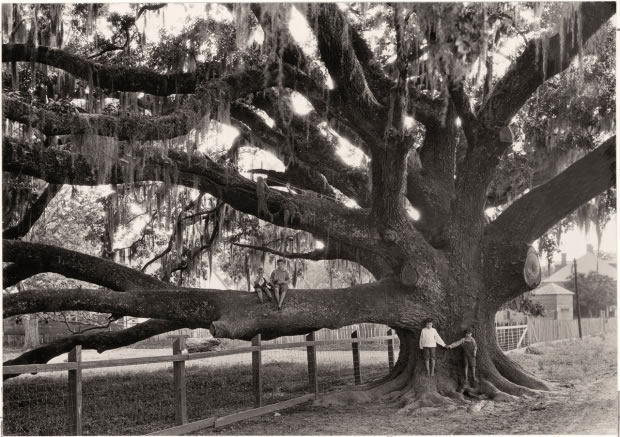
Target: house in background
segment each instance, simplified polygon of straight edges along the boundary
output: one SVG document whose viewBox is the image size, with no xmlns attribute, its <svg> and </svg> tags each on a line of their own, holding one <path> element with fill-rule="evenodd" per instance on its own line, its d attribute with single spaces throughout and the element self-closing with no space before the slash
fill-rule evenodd
<svg viewBox="0 0 620 437">
<path fill-rule="evenodd" d="M 548 282 L 540 284 L 542 285 L 530 292 L 530 299 L 534 302 L 539 303 L 544 307 L 545 311 L 544 317 L 553 319 L 564 320 L 573 320 L 573 305 L 574 293 L 556 283 Z"/>
<path fill-rule="evenodd" d="M 587 274 L 591 272 L 595 272 L 607 276 L 617 281 L 617 269 L 616 264 L 600 258 L 594 253 L 592 244 L 588 244 L 586 254 L 576 260 L 578 273 L 582 273 Z M 549 276 L 542 279 L 543 283 L 553 282 L 554 283 L 563 283 L 570 280 L 573 274 L 573 262 L 567 262 L 567 258 L 566 253 L 562 253 L 562 260 L 560 265 L 556 267 L 555 272 Z"/>
<path fill-rule="evenodd" d="M 530 300 L 542 304 L 545 309 L 545 318 L 560 319 L 573 319 L 574 315 L 573 308 L 573 302 L 576 298 L 573 292 L 563 287 L 566 282 L 571 280 L 573 276 L 573 262 L 567 260 L 567 253 L 561 253 L 561 263 L 556 264 L 550 275 L 547 269 L 543 269 L 543 273 L 548 275 L 542 279 L 540 286 L 529 293 Z M 617 265 L 615 259 L 609 260 L 602 259 L 595 254 L 592 244 L 585 245 L 588 252 L 576 260 L 578 273 L 586 275 L 591 272 L 596 272 L 617 281 Z M 496 323 L 505 324 L 519 323 L 526 319 L 525 315 L 516 311 L 503 310 L 496 313 L 495 319 Z M 609 307 L 607 314 L 615 314 L 617 307 Z"/>
<path fill-rule="evenodd" d="M 608 276 L 617 282 L 617 266 L 615 260 L 606 260 L 599 257 L 594 253 L 593 245 L 586 244 L 587 253 L 576 260 L 578 274 L 587 275 L 593 271 L 601 275 Z M 543 279 L 539 288 L 547 284 L 555 284 L 557 285 L 565 283 L 573 278 L 574 262 L 567 262 L 566 254 L 562 252 L 562 260 L 559 266 L 557 266 L 555 272 Z M 616 306 L 611 306 L 606 309 L 606 314 L 615 314 L 616 310 Z"/>
</svg>

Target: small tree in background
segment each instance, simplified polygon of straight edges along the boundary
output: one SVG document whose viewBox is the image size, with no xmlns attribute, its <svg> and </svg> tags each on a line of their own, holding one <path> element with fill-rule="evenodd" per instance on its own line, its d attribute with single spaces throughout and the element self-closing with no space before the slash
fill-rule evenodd
<svg viewBox="0 0 620 437">
<path fill-rule="evenodd" d="M 577 283 L 579 290 L 580 309 L 582 316 L 586 314 L 590 317 L 597 316 L 600 311 L 604 311 L 610 306 L 615 306 L 617 303 L 617 281 L 608 276 L 599 274 L 595 272 L 589 272 L 587 275 L 583 273 L 579 273 L 577 279 Z M 564 287 L 571 291 L 576 292 L 574 274 L 571 279 L 564 284 Z M 577 312 L 577 303 L 575 298 L 574 303 L 574 307 L 575 315 Z"/>
</svg>

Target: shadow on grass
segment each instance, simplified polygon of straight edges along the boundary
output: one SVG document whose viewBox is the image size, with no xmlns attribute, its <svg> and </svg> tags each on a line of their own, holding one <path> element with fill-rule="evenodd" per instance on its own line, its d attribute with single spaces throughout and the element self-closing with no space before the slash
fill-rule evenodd
<svg viewBox="0 0 620 437">
<path fill-rule="evenodd" d="M 174 426 L 174 391 L 172 365 L 170 369 L 135 373 L 110 373 L 103 375 L 89 375 L 87 370 L 83 370 L 83 434 L 88 435 L 140 435 Z M 70 430 L 67 415 L 67 373 L 56 376 L 46 376 L 42 374 L 32 377 L 26 376 L 7 381 L 4 386 L 4 408 L 3 435 L 68 435 Z M 189 421 L 193 421 L 214 416 L 220 416 L 254 408 L 254 398 L 251 365 L 234 365 L 229 367 L 187 366 L 187 400 Z M 296 397 L 309 392 L 307 364 L 276 362 L 263 365 L 263 392 L 264 404 L 269 404 Z M 342 369 L 338 366 L 320 367 L 319 379 L 322 388 L 332 389 L 345 387 L 350 378 L 343 379 Z M 362 366 L 362 371 L 369 375 L 384 375 L 387 371 L 387 365 Z"/>
</svg>

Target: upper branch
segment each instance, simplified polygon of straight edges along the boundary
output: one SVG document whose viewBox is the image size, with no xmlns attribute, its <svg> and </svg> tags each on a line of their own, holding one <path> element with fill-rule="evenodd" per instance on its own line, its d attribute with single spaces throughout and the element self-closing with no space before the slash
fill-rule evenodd
<svg viewBox="0 0 620 437">
<path fill-rule="evenodd" d="M 19 266 L 29 266 L 33 274 L 47 272 L 57 273 L 65 276 L 99 285 L 116 290 L 125 290 L 131 288 L 149 288 L 166 286 L 165 284 L 155 278 L 143 274 L 131 268 L 116 264 L 107 260 L 54 246 L 18 241 L 3 240 L 3 262 L 14 262 Z M 109 273 L 114 270 L 114 274 Z"/>
<path fill-rule="evenodd" d="M 88 80 L 92 78 L 92 82 L 95 86 L 116 91 L 143 92 L 155 95 L 164 96 L 175 94 L 187 94 L 195 91 L 197 84 L 197 75 L 193 73 L 184 73 L 162 74 L 154 72 L 148 68 L 104 65 L 99 64 L 75 55 L 71 54 L 64 50 L 41 46 L 36 46 L 25 44 L 2 44 L 2 62 L 14 62 L 19 61 L 28 62 L 32 61 L 64 70 L 81 79 Z"/>
<path fill-rule="evenodd" d="M 318 126 L 321 121 L 314 112 L 307 114 L 306 118 L 287 113 L 283 118 L 282 111 L 277 102 L 273 102 L 269 99 L 256 99 L 255 104 L 274 118 L 277 124 L 287 136 L 271 128 L 257 115 L 247 107 L 237 104 L 231 106 L 231 114 L 249 126 L 254 134 L 259 140 L 258 145 L 284 157 L 287 164 L 287 174 L 297 180 L 302 188 L 306 185 L 311 186 L 314 191 L 322 192 L 322 189 L 314 189 L 324 184 L 323 177 L 333 186 L 349 197 L 357 201 L 360 206 L 365 207 L 369 205 L 368 179 L 366 175 L 362 170 L 350 167 L 337 155 L 335 138 L 326 135 Z"/>
<path fill-rule="evenodd" d="M 541 47 L 543 42 L 541 38 L 530 41 L 525 50 L 502 78 L 498 82 L 489 97 L 484 103 L 478 114 L 479 120 L 493 126 L 499 126 L 507 124 L 532 94 L 544 81 L 568 68 L 571 62 L 578 53 L 580 45 L 585 42 L 606 22 L 615 14 L 616 8 L 615 2 L 584 2 L 579 5 L 580 12 L 573 28 L 569 28 L 564 37 L 565 47 L 563 53 L 561 47 L 562 39 L 558 33 L 548 40 L 548 49 L 544 52 Z M 560 52 L 564 54 L 564 59 L 560 59 Z M 582 23 L 577 23 L 580 18 Z M 577 41 L 580 36 L 582 41 Z"/>
<path fill-rule="evenodd" d="M 616 137 L 613 136 L 583 158 L 576 162 L 550 181 L 536 188 L 516 201 L 488 226 L 487 235 L 509 235 L 511 240 L 529 243 L 538 238 L 557 222 L 581 205 L 615 184 L 616 153 L 615 149 Z"/>
<path fill-rule="evenodd" d="M 331 200 L 304 195 L 293 195 L 270 189 L 245 178 L 229 167 L 220 165 L 200 154 L 191 154 L 171 149 L 165 151 L 148 147 L 132 151 L 136 166 L 128 166 L 118 160 L 106 174 L 97 174 L 97 169 L 85 155 L 50 149 L 31 149 L 5 137 L 3 148 L 3 170 L 38 177 L 52 183 L 70 183 L 76 185 L 88 185 L 113 184 L 143 181 L 171 180 L 175 183 L 204 191 L 222 200 L 241 212 L 256 216 L 277 225 L 307 231 L 324 238 L 331 238 L 361 247 L 367 247 L 376 237 L 372 232 L 367 221 L 367 211 L 348 208 Z"/>
<path fill-rule="evenodd" d="M 355 51 L 355 47 L 352 42 L 352 31 L 343 13 L 338 9 L 337 5 L 325 3 L 308 8 L 308 21 L 318 25 L 316 36 L 321 57 L 336 85 L 336 91 L 342 95 L 350 111 L 355 110 L 359 119 L 375 120 L 379 112 L 384 112 L 383 108 L 370 88 L 363 68 Z"/>
<path fill-rule="evenodd" d="M 26 124 L 38 129 L 46 135 L 91 134 L 113 137 L 119 140 L 138 141 L 148 141 L 173 138 L 188 134 L 207 115 L 215 117 L 218 111 L 216 110 L 222 101 L 232 101 L 275 84 L 277 80 L 277 65 L 265 70 L 250 70 L 233 73 L 201 83 L 196 92 L 185 100 L 178 110 L 168 115 L 157 117 L 138 115 L 115 116 L 100 114 L 64 114 L 37 108 L 19 99 L 3 96 L 3 111 L 5 116 L 11 120 Z"/>
</svg>

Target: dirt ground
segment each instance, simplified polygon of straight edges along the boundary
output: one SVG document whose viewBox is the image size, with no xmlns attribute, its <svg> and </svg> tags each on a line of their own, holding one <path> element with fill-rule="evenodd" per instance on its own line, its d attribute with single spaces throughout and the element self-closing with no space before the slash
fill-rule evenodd
<svg viewBox="0 0 620 437">
<path fill-rule="evenodd" d="M 425 409 L 405 415 L 399 415 L 395 404 L 366 404 L 342 407 L 319 407 L 308 404 L 298 406 L 272 414 L 244 421 L 218 429 L 205 429 L 196 434 L 249 435 L 315 434 L 324 435 L 343 434 L 348 435 L 459 434 L 618 434 L 617 338 L 615 334 L 544 345 L 535 345 L 532 351 L 540 354 L 514 352 L 510 355 L 527 370 L 551 382 L 553 388 L 552 392 L 541 393 L 532 398 L 523 397 L 509 402 L 480 401 L 457 404 L 450 410 Z"/>
</svg>

